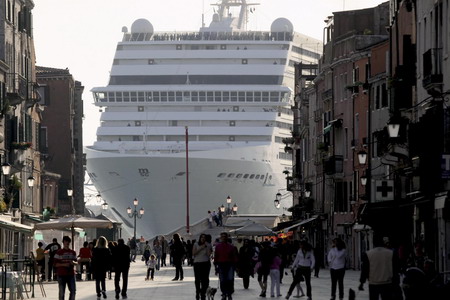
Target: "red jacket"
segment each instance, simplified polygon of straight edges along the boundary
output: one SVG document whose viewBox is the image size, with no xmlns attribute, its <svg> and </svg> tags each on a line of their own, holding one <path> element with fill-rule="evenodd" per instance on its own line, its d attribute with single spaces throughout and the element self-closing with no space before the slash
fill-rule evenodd
<svg viewBox="0 0 450 300">
<path fill-rule="evenodd" d="M 215 249 L 214 262 L 217 263 L 237 263 L 238 259 L 237 251 L 236 247 L 229 243 L 225 243 L 221 242 L 216 245 Z"/>
</svg>

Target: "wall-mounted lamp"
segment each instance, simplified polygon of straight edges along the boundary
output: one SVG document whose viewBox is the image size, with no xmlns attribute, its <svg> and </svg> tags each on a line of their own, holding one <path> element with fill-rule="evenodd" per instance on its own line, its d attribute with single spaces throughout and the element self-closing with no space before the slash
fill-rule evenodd
<svg viewBox="0 0 450 300">
<path fill-rule="evenodd" d="M 357 155 L 358 155 L 358 158 L 359 164 L 364 165 L 366 163 L 367 159 L 367 154 L 364 150 L 360 150 L 362 151 L 359 151 Z"/>
<path fill-rule="evenodd" d="M 363 186 L 365 186 L 367 183 L 367 177 L 366 175 L 362 175 L 360 178 L 361 184 Z"/>
<path fill-rule="evenodd" d="M 392 121 L 388 123 L 388 133 L 390 138 L 397 138 L 399 134 L 400 124 Z"/>
</svg>

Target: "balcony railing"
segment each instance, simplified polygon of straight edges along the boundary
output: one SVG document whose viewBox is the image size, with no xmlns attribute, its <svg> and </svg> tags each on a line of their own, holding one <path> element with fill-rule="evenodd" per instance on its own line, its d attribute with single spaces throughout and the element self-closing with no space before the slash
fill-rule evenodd
<svg viewBox="0 0 450 300">
<path fill-rule="evenodd" d="M 425 89 L 430 89 L 443 84 L 442 65 L 442 48 L 433 48 L 426 51 L 423 55 L 423 77 L 422 84 Z"/>
<path fill-rule="evenodd" d="M 19 101 L 19 102 L 24 100 L 27 98 L 28 90 L 28 85 L 26 79 L 17 73 L 7 73 L 6 81 L 7 85 L 7 96 L 10 103 L 10 104 L 14 104 L 14 102 Z"/>
<path fill-rule="evenodd" d="M 322 100 L 324 101 L 331 100 L 333 96 L 333 90 L 331 89 L 329 89 L 323 92 L 322 93 Z"/>
</svg>

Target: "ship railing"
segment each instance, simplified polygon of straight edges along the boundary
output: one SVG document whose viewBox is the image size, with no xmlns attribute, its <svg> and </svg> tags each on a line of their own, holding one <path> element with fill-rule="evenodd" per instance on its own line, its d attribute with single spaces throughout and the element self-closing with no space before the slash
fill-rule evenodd
<svg viewBox="0 0 450 300">
<path fill-rule="evenodd" d="M 292 41 L 294 35 L 289 32 L 252 31 L 248 32 L 229 32 L 207 31 L 203 31 L 199 32 L 160 32 L 154 33 L 151 37 L 147 36 L 142 36 L 138 34 L 124 33 L 123 41 L 146 41 L 150 40 L 155 41 L 206 41 L 210 40 L 215 41 Z M 222 45 L 222 50 L 225 50 L 227 45 Z M 245 51 L 245 47 L 241 49 Z"/>
</svg>

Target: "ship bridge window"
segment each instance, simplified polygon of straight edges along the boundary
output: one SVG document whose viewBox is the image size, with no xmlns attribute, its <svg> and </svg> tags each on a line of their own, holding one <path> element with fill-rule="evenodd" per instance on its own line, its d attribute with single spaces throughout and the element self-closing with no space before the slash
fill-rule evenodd
<svg viewBox="0 0 450 300">
<path fill-rule="evenodd" d="M 123 92 L 123 101 L 126 102 L 130 102 L 130 93 L 128 92 Z"/>
<path fill-rule="evenodd" d="M 204 102 L 206 101 L 206 92 L 199 92 L 199 101 Z"/>
<path fill-rule="evenodd" d="M 255 178 L 255 174 L 251 174 L 249 179 L 254 179 Z"/>
<path fill-rule="evenodd" d="M 170 102 L 174 102 L 175 100 L 175 92 L 169 92 L 168 95 L 168 101 Z"/>
<path fill-rule="evenodd" d="M 227 177 L 230 178 L 232 178 L 236 175 L 234 173 L 230 173 L 230 175 L 229 173 Z"/>
<path fill-rule="evenodd" d="M 226 173 L 221 173 L 216 177 L 220 178 L 224 178 L 226 175 Z"/>
<path fill-rule="evenodd" d="M 230 92 L 223 92 L 223 100 L 221 101 L 228 102 L 230 101 Z"/>
<path fill-rule="evenodd" d="M 183 101 L 191 101 L 191 99 L 190 92 L 184 92 L 183 95 L 184 95 L 183 97 Z"/>
<path fill-rule="evenodd" d="M 214 93 L 212 92 L 207 92 L 207 101 L 209 102 L 213 102 L 214 100 Z"/>
<path fill-rule="evenodd" d="M 152 95 L 153 101 L 154 102 L 160 102 L 160 92 L 153 92 L 153 97 Z"/>
<path fill-rule="evenodd" d="M 240 173 L 236 175 L 236 178 L 241 178 L 243 174 Z"/>
<path fill-rule="evenodd" d="M 239 97 L 239 102 L 245 102 L 245 92 L 240 92 L 238 93 Z"/>
<path fill-rule="evenodd" d="M 135 92 L 130 92 L 130 98 L 131 102 L 136 102 L 137 100 L 137 93 Z"/>
<path fill-rule="evenodd" d="M 121 102 L 123 101 L 122 92 L 116 92 L 115 98 L 116 102 Z"/>
<path fill-rule="evenodd" d="M 255 179 L 259 179 L 260 177 L 260 175 L 256 175 L 255 178 Z"/>
<path fill-rule="evenodd" d="M 191 101 L 199 102 L 198 101 L 198 92 L 192 92 Z"/>
<path fill-rule="evenodd" d="M 237 102 L 237 92 L 231 92 L 231 102 Z"/>
<path fill-rule="evenodd" d="M 182 92 L 176 92 L 176 101 L 178 102 L 182 102 L 183 100 Z"/>
<path fill-rule="evenodd" d="M 145 102 L 145 92 L 138 92 L 138 101 L 141 102 Z"/>
<path fill-rule="evenodd" d="M 242 177 L 245 179 L 249 177 L 249 174 L 246 174 Z"/>
<path fill-rule="evenodd" d="M 167 92 L 162 92 L 160 93 L 161 97 L 161 102 L 167 102 L 167 98 L 168 94 Z"/>
<path fill-rule="evenodd" d="M 220 102 L 222 101 L 221 96 L 221 92 L 214 92 L 215 97 L 214 101 L 216 102 Z"/>
<path fill-rule="evenodd" d="M 280 93 L 278 92 L 271 92 L 270 95 L 270 102 L 279 102 Z"/>
<path fill-rule="evenodd" d="M 94 94 L 96 99 L 98 99 L 96 100 L 102 102 L 106 102 L 106 100 L 105 93 L 99 92 L 100 93 L 96 93 Z"/>
<path fill-rule="evenodd" d="M 249 102 L 253 102 L 253 92 L 246 92 L 246 101 Z"/>
<path fill-rule="evenodd" d="M 115 93 L 113 92 L 108 92 L 108 101 L 113 102 L 115 102 Z"/>
<path fill-rule="evenodd" d="M 261 102 L 261 92 L 254 92 L 254 101 L 257 102 Z"/>
<path fill-rule="evenodd" d="M 269 92 L 263 92 L 262 95 L 262 101 L 264 102 L 268 102 L 269 100 Z"/>
</svg>

